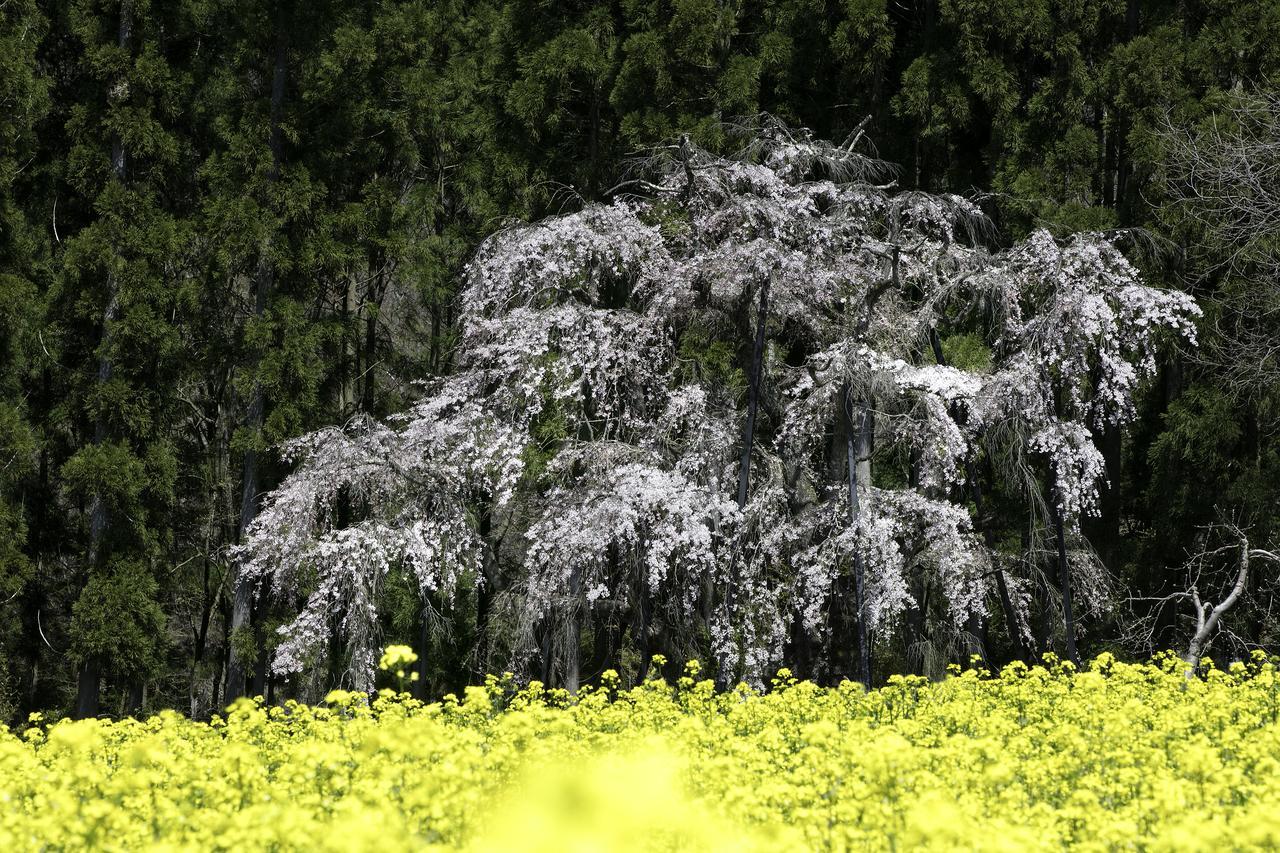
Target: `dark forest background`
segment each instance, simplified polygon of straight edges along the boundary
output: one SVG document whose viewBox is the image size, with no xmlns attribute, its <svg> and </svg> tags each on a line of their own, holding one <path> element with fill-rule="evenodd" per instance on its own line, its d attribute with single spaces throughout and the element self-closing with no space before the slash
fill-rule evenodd
<svg viewBox="0 0 1280 853">
<path fill-rule="evenodd" d="M 69 711 L 89 690 L 107 714 L 175 707 L 199 715 L 219 706 L 230 642 L 243 644 L 251 691 L 271 689 L 262 665 L 274 614 L 261 607 L 252 632 L 231 634 L 230 554 L 259 500 L 287 471 L 271 448 L 288 437 L 359 414 L 401 410 L 419 378 L 450 369 L 457 275 L 481 237 L 510 219 L 541 217 L 599 197 L 643 149 L 686 132 L 712 151 L 729 145 L 728 124 L 764 112 L 838 141 L 869 115 L 866 131 L 903 186 L 978 195 L 1005 243 L 1033 230 L 1145 228 L 1144 272 L 1152 283 L 1191 290 L 1205 305 L 1208 353 L 1217 334 L 1243 322 L 1269 335 L 1263 302 L 1237 298 L 1257 284 L 1221 260 L 1232 253 L 1169 202 L 1164 170 L 1168 129 L 1202 127 L 1234 94 L 1263 87 L 1280 66 L 1280 3 L 1215 0 L 736 0 L 577 2 L 414 0 L 263 2 L 252 0 L 0 2 L 0 720 L 38 708 Z M 1225 359 L 1173 353 L 1144 394 L 1137 428 L 1097 437 L 1111 468 L 1100 517 L 1085 527 L 1097 555 L 1137 600 L 1186 587 L 1185 555 L 1203 547 L 1204 525 L 1229 520 L 1268 543 L 1280 516 L 1280 460 L 1272 438 L 1280 422 L 1280 389 L 1266 371 Z M 424 609 L 411 593 L 392 589 L 386 636 L 422 645 L 424 694 L 435 695 L 482 676 L 471 634 L 423 632 Z M 1134 650 L 1130 626 L 1141 604 L 1118 600 L 1114 611 L 1085 616 L 1083 650 Z M 1231 622 L 1237 644 L 1277 644 L 1265 572 Z M 1155 626 L 1155 645 L 1184 644 L 1189 627 L 1172 612 Z M 998 663 L 1012 653 L 994 640 L 987 656 Z M 1020 519 L 1012 509 L 1004 529 L 1016 538 Z"/>
</svg>

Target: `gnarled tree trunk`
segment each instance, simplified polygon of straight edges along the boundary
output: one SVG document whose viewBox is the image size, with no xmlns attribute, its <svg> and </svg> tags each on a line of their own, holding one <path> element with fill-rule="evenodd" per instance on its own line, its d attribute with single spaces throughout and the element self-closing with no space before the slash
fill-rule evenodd
<svg viewBox="0 0 1280 853">
<path fill-rule="evenodd" d="M 1251 558 L 1258 557 L 1280 562 L 1280 557 L 1271 551 L 1251 548 L 1248 538 L 1237 530 L 1240 552 L 1240 560 L 1235 580 L 1229 593 L 1218 605 L 1212 606 L 1201 599 L 1197 587 L 1193 584 L 1190 591 L 1196 617 L 1196 630 L 1188 644 L 1184 659 L 1188 666 L 1188 677 L 1193 676 L 1210 645 L 1225 613 L 1234 607 L 1246 588 L 1250 568 Z"/>
</svg>

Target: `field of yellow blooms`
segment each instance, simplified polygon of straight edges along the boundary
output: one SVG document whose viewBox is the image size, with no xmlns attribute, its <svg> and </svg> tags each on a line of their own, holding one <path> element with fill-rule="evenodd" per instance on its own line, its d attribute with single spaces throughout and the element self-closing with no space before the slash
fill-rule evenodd
<svg viewBox="0 0 1280 853">
<path fill-rule="evenodd" d="M 0 850 L 287 849 L 407 851 L 432 847 L 498 850 L 1044 849 L 1247 849 L 1280 847 L 1280 683 L 1274 661 L 1262 657 L 1189 681 L 1173 656 L 1145 665 L 1120 664 L 1105 654 L 1077 674 L 1070 665 L 1011 666 L 993 675 L 978 667 L 937 683 L 901 676 L 872 693 L 852 684 L 826 690 L 781 674 L 770 691 L 717 692 L 692 663 L 685 678 L 619 690 L 614 682 L 570 696 L 501 679 L 428 706 L 386 691 L 370 705 L 363 695 L 332 694 L 327 707 L 269 707 L 243 700 L 209 725 L 164 713 L 146 720 L 62 722 L 0 733 Z"/>
</svg>

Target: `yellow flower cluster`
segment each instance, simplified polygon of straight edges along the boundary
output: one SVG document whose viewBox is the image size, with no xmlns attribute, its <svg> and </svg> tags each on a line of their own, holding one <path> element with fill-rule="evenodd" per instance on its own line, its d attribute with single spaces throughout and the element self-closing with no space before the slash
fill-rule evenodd
<svg viewBox="0 0 1280 853">
<path fill-rule="evenodd" d="M 743 686 L 720 694 L 692 668 L 674 684 L 656 680 L 622 691 L 615 675 L 573 697 L 535 685 L 518 690 L 507 676 L 429 706 L 387 691 L 370 701 L 363 694 L 333 693 L 328 707 L 266 707 L 243 699 L 211 723 L 196 723 L 166 712 L 144 721 L 32 723 L 21 731 L 0 730 L 0 850 L 110 850 L 418 850 L 435 846 L 489 850 L 752 850 L 1141 848 L 1155 850 L 1275 848 L 1280 845 L 1280 684 L 1275 662 L 1264 657 L 1189 680 L 1175 657 L 1129 666 L 1103 654 L 1078 674 L 1069 664 L 1011 665 L 995 675 L 977 667 L 936 683 L 903 676 L 870 693 L 851 683 L 827 690 L 781 673 L 764 695 Z"/>
<path fill-rule="evenodd" d="M 407 645 L 391 645 L 386 647 L 378 665 L 382 671 L 398 670 L 402 677 L 405 668 L 418 661 L 418 655 Z"/>
<path fill-rule="evenodd" d="M 407 645 L 391 645 L 385 648 L 378 665 L 380 670 L 391 673 L 400 689 L 403 690 L 406 685 L 406 679 L 411 682 L 419 680 L 419 672 L 413 671 L 406 676 L 406 670 L 418 661 L 418 655 Z"/>
</svg>

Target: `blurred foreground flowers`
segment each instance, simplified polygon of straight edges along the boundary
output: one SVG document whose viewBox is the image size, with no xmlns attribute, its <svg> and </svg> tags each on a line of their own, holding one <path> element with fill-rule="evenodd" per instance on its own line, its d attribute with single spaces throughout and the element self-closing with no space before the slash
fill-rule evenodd
<svg viewBox="0 0 1280 853">
<path fill-rule="evenodd" d="M 1280 845 L 1280 690 L 1274 662 L 1264 657 L 1189 681 L 1176 657 L 1130 666 L 1103 655 L 1081 674 L 1068 664 L 967 671 L 936 684 L 904 676 L 869 694 L 853 683 L 826 690 L 781 673 L 765 695 L 744 687 L 719 695 L 693 668 L 673 685 L 657 680 L 620 692 L 615 679 L 575 697 L 498 678 L 431 706 L 387 691 L 370 702 L 365 695 L 334 691 L 327 707 L 265 707 L 243 699 L 209 725 L 166 712 L 144 721 L 44 723 L 37 718 L 22 731 L 0 730 L 0 849 L 238 849 L 411 850 L 438 847 L 490 850 L 1010 849 L 1141 847 L 1151 849 L 1265 848 Z M 398 649 L 387 668 L 411 664 Z"/>
</svg>

